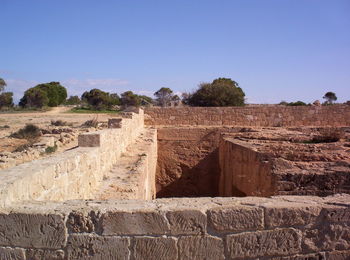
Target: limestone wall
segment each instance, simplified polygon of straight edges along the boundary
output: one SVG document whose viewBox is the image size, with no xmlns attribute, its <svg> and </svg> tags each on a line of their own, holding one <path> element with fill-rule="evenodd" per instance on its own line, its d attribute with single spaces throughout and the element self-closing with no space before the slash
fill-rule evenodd
<svg viewBox="0 0 350 260">
<path fill-rule="evenodd" d="M 335 105 L 333 106 L 301 106 L 297 107 L 279 106 L 237 107 L 192 107 L 170 108 L 157 108 L 159 107 L 148 108 L 144 111 L 147 115 L 145 121 L 146 125 L 170 125 L 174 126 L 179 125 L 212 125 L 219 126 L 223 125 L 228 126 L 269 126 L 273 127 L 282 126 L 350 126 L 350 106 L 346 105 Z"/>
<path fill-rule="evenodd" d="M 37 160 L 4 170 L 0 171 L 0 207 L 7 206 L 19 201 L 30 200 L 52 200 L 57 201 L 73 199 L 92 199 L 95 191 L 99 186 L 101 182 L 111 168 L 117 161 L 128 145 L 132 143 L 140 133 L 143 128 L 143 111 L 140 109 L 139 114 L 131 113 L 125 113 L 121 122 L 120 128 L 107 129 L 96 132 L 84 134 L 79 137 L 79 147 L 75 149 L 40 160 Z M 152 159 L 154 166 L 149 169 L 155 169 L 155 161 Z M 146 165 L 150 160 L 143 160 Z M 153 196 L 147 194 L 148 198 Z M 149 166 L 145 165 L 145 166 L 147 170 Z"/>
<path fill-rule="evenodd" d="M 234 140 L 230 137 L 224 137 L 220 140 L 219 153 L 220 176 L 219 185 L 219 196 L 270 196 L 275 194 L 275 188 L 274 179 L 272 175 L 272 165 L 271 161 L 264 157 L 264 155 L 255 151 L 247 146 L 240 145 L 238 140 Z"/>
<path fill-rule="evenodd" d="M 0 259 L 58 259 L 159 259 L 165 260 L 196 259 L 286 259 L 350 259 L 350 195 L 338 195 L 327 198 L 295 196 L 284 196 L 269 198 L 227 198 L 163 199 L 151 201 L 74 201 L 63 203 L 42 203 L 19 205 L 0 211 Z"/>
</svg>

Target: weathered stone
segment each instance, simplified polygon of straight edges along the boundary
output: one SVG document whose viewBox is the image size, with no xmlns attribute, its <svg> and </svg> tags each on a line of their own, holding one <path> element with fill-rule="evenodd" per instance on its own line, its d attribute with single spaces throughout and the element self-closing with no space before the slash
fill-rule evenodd
<svg viewBox="0 0 350 260">
<path fill-rule="evenodd" d="M 25 256 L 24 251 L 23 249 L 3 247 L 0 247 L 0 259 L 3 260 L 25 260 Z"/>
<path fill-rule="evenodd" d="M 83 134 L 78 136 L 78 143 L 79 147 L 99 147 L 101 144 L 101 138 L 100 134 L 96 133 L 86 133 L 88 134 Z"/>
<path fill-rule="evenodd" d="M 130 253 L 128 247 L 130 242 L 128 238 L 114 237 L 105 237 L 89 235 L 74 235 L 69 236 L 67 248 L 68 259 L 80 259 L 84 260 L 87 259 L 102 260 L 125 259 L 125 260 L 129 259 Z"/>
<path fill-rule="evenodd" d="M 45 259 L 52 260 L 63 260 L 65 259 L 65 255 L 63 250 L 51 250 L 33 249 L 30 249 L 26 250 L 26 260 L 41 260 Z"/>
<path fill-rule="evenodd" d="M 191 234 L 204 234 L 206 231 L 207 222 L 206 215 L 198 210 L 183 210 L 179 211 L 171 211 L 166 213 L 166 216 L 169 222 L 170 226 L 170 233 L 174 235 Z"/>
<path fill-rule="evenodd" d="M 73 211 L 69 214 L 67 222 L 68 233 L 90 233 L 94 231 L 95 230 L 94 223 L 95 222 L 97 217 L 95 212 L 86 213 L 78 212 Z"/>
<path fill-rule="evenodd" d="M 142 211 L 138 212 L 108 212 L 103 214 L 101 219 L 102 235 L 144 235 L 165 234 L 169 232 L 169 228 L 165 216 L 158 212 L 151 212 Z"/>
<path fill-rule="evenodd" d="M 0 214 L 0 245 L 6 246 L 33 247 L 38 248 L 59 249 L 63 247 L 66 241 L 66 234 L 63 216 L 50 214 L 49 215 L 33 214 L 12 213 L 13 214 Z"/>
<path fill-rule="evenodd" d="M 318 253 L 303 255 L 298 255 L 283 257 L 274 257 L 270 259 L 272 260 L 324 260 L 329 258 L 326 258 L 326 254 L 323 252 L 319 253 Z"/>
<path fill-rule="evenodd" d="M 111 118 L 113 119 L 109 119 L 108 122 L 108 128 L 120 128 L 122 127 L 122 123 L 123 119 L 121 118 Z"/>
<path fill-rule="evenodd" d="M 202 237 L 196 236 L 184 236 L 179 238 L 178 242 L 179 254 L 181 259 L 184 260 L 188 259 L 189 260 L 218 260 L 225 259 L 224 252 L 224 247 L 223 242 L 220 238 L 207 236 Z"/>
<path fill-rule="evenodd" d="M 174 238 L 156 237 L 157 238 L 151 237 L 137 237 L 134 244 L 133 249 L 133 256 L 135 260 L 152 259 L 173 260 L 178 258 L 178 251 L 176 245 L 176 241 Z"/>
<path fill-rule="evenodd" d="M 325 259 L 330 260 L 349 260 L 350 258 L 350 251 L 334 251 L 330 252 L 327 252 L 327 258 Z"/>
<path fill-rule="evenodd" d="M 222 207 L 214 209 L 209 210 L 207 214 L 208 214 L 209 222 L 210 227 L 218 231 L 242 231 L 263 229 L 264 224 L 263 223 L 263 209 L 257 207 L 241 206 L 234 207 Z"/>
<path fill-rule="evenodd" d="M 320 222 L 312 228 L 305 230 L 303 236 L 303 242 L 302 244 L 304 251 L 308 251 L 331 250 L 350 250 L 350 222 L 339 224 L 341 223 L 336 224 L 334 223 Z"/>
<path fill-rule="evenodd" d="M 281 201 L 274 201 L 264 205 L 265 211 L 265 222 L 266 228 L 282 227 L 301 226 L 305 226 L 314 223 L 319 215 L 321 210 L 321 206 L 313 205 L 307 205 L 300 203 L 293 203 Z"/>
<path fill-rule="evenodd" d="M 285 255 L 291 255 L 296 254 L 301 252 L 301 232 L 291 228 L 289 229 L 277 229 L 270 231 L 261 231 L 228 235 L 226 240 L 228 251 L 229 257 L 233 259 L 240 257 L 247 257 L 245 258 L 254 257 L 264 256 Z"/>
</svg>

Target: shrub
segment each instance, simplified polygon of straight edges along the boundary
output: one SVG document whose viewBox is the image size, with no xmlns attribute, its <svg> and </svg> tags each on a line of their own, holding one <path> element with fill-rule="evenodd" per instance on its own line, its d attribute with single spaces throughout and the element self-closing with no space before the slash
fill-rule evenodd
<svg viewBox="0 0 350 260">
<path fill-rule="evenodd" d="M 77 105 L 81 103 L 81 99 L 77 96 L 71 96 L 66 100 L 65 104 L 68 105 Z"/>
<path fill-rule="evenodd" d="M 0 109 L 4 107 L 13 107 L 14 103 L 13 105 L 13 93 L 11 92 L 4 92 L 0 94 Z"/>
<path fill-rule="evenodd" d="M 307 104 L 301 101 L 297 101 L 295 102 L 291 102 L 286 105 L 288 106 L 306 106 Z"/>
<path fill-rule="evenodd" d="M 58 147 L 57 147 L 56 143 L 54 146 L 49 146 L 45 149 L 45 153 L 49 154 L 52 153 L 56 152 Z"/>
<path fill-rule="evenodd" d="M 119 95 L 115 94 L 110 94 L 101 90 L 97 89 L 92 89 L 92 90 L 84 92 L 81 98 L 81 100 L 85 102 L 90 105 L 93 109 L 99 110 L 110 109 L 112 106 L 121 104 L 120 103 Z"/>
<path fill-rule="evenodd" d="M 124 106 L 136 106 L 136 107 L 140 106 L 141 102 L 141 97 L 136 94 L 135 94 L 131 91 L 127 91 L 121 94 L 121 104 Z"/>
<path fill-rule="evenodd" d="M 82 124 L 82 127 L 92 127 L 97 128 L 98 124 L 98 118 L 96 117 L 91 120 L 88 120 Z"/>
<path fill-rule="evenodd" d="M 51 125 L 56 126 L 66 126 L 71 125 L 67 122 L 62 120 L 51 120 Z"/>
<path fill-rule="evenodd" d="M 238 83 L 228 78 L 219 78 L 210 83 L 203 83 L 199 85 L 199 89 L 195 92 L 189 95 L 188 99 L 184 101 L 192 106 L 212 107 L 215 106 L 243 106 L 245 94 L 241 88 L 239 87 Z"/>
<path fill-rule="evenodd" d="M 33 140 L 39 138 L 37 137 L 41 136 L 41 132 L 40 128 L 35 125 L 31 124 L 27 124 L 25 127 L 20 129 L 16 132 L 11 134 L 10 137 L 21 139 Z"/>
</svg>

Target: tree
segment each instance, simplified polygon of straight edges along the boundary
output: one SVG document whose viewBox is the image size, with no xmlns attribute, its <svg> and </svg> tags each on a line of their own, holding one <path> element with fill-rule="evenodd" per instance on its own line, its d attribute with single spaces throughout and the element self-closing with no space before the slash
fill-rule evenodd
<svg viewBox="0 0 350 260">
<path fill-rule="evenodd" d="M 148 106 L 154 104 L 154 100 L 150 97 L 145 95 L 138 95 L 140 99 L 141 103 L 141 105 L 146 106 Z"/>
<path fill-rule="evenodd" d="M 110 101 L 111 105 L 120 105 L 120 98 L 118 94 L 117 93 L 114 93 L 110 94 Z"/>
<path fill-rule="evenodd" d="M 67 91 L 65 87 L 61 86 L 59 82 L 51 82 L 49 83 L 40 84 L 34 87 L 27 90 L 21 100 L 19 104 L 23 107 L 36 107 L 38 108 L 44 106 L 48 106 L 52 107 L 57 106 L 65 102 L 67 95 Z"/>
<path fill-rule="evenodd" d="M 324 96 L 323 98 L 326 99 L 326 104 L 333 104 L 333 102 L 337 100 L 336 94 L 333 92 L 327 92 Z"/>
<path fill-rule="evenodd" d="M 81 98 L 83 102 L 84 101 L 86 102 L 94 109 L 101 110 L 106 109 L 110 109 L 113 104 L 112 99 L 109 93 L 107 92 L 105 92 L 99 89 L 92 89 L 92 90 L 84 92 Z"/>
<path fill-rule="evenodd" d="M 195 93 L 190 94 L 187 101 L 189 105 L 194 106 L 205 106 L 209 107 L 222 106 L 244 106 L 244 100 L 245 94 L 241 88 L 239 87 L 238 83 L 234 81 L 229 78 L 219 78 L 210 83 L 204 83 L 200 84 L 198 89 Z"/>
<path fill-rule="evenodd" d="M 4 79 L 0 78 L 0 92 L 4 91 L 5 87 L 6 85 L 7 87 L 7 85 Z"/>
<path fill-rule="evenodd" d="M 136 107 L 140 106 L 141 102 L 141 100 L 139 96 L 135 94 L 131 91 L 127 91 L 121 94 L 121 104 L 124 106 L 136 106 Z"/>
<path fill-rule="evenodd" d="M 153 94 L 157 97 L 157 103 L 163 107 L 167 106 L 170 101 L 171 101 L 173 96 L 173 92 L 170 88 L 166 88 L 162 87 L 157 91 Z"/>
<path fill-rule="evenodd" d="M 13 105 L 13 93 L 11 92 L 4 92 L 0 94 L 0 109 L 4 107 L 13 107 L 14 103 Z"/>
<path fill-rule="evenodd" d="M 66 100 L 65 104 L 68 105 L 77 105 L 81 103 L 81 101 L 79 97 L 77 96 L 71 96 Z"/>
<path fill-rule="evenodd" d="M 48 105 L 49 101 L 49 99 L 47 95 L 47 92 L 40 88 L 34 87 L 35 88 L 31 88 L 26 91 L 25 91 L 24 95 L 21 99 L 19 103 L 20 106 L 22 107 L 31 108 L 35 107 L 36 108 L 41 108 Z"/>
</svg>

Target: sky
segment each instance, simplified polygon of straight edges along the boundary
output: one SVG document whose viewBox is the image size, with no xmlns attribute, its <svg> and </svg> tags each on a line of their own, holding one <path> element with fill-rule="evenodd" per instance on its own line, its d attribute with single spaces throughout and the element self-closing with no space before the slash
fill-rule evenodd
<svg viewBox="0 0 350 260">
<path fill-rule="evenodd" d="M 25 90 L 40 83 L 58 81 L 68 89 L 69 95 L 81 95 L 84 91 L 96 88 L 118 94 L 128 90 L 151 96 L 161 87 L 170 87 L 175 93 L 195 91 L 201 82 L 210 82 L 219 76 L 234 79 L 245 92 L 248 103 L 278 103 L 283 100 L 312 102 L 323 97 L 327 91 L 335 92 L 340 103 L 350 99 L 350 0 L 158 0 L 102 0 L 0 0 L 0 75 L 7 83 L 7 91 L 13 91 L 17 102 Z"/>
</svg>

